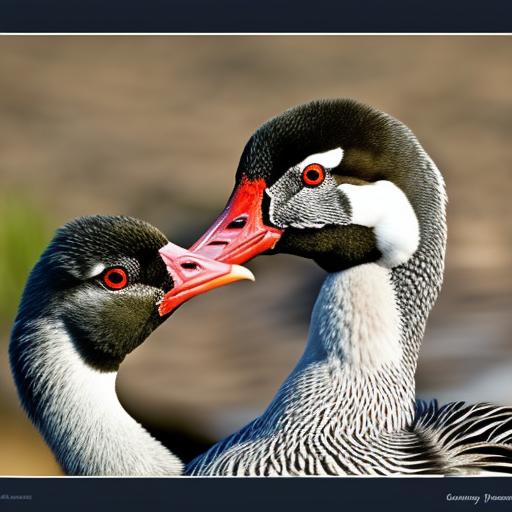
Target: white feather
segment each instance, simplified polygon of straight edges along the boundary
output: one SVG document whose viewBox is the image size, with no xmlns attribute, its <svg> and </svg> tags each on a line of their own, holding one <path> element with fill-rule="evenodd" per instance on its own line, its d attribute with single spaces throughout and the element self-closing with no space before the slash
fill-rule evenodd
<svg viewBox="0 0 512 512">
<path fill-rule="evenodd" d="M 388 181 L 384 180 L 365 185 L 342 184 L 337 188 L 348 197 L 352 210 L 352 223 L 373 228 L 375 233 L 378 247 L 382 254 L 382 259 L 378 262 L 389 268 L 397 266 L 406 262 L 418 248 L 420 239 L 419 224 L 415 213 L 406 195 L 399 187 Z"/>
<path fill-rule="evenodd" d="M 104 263 L 97 263 L 97 264 L 90 268 L 90 269 L 87 273 L 87 277 L 90 278 L 97 276 L 102 273 L 105 269 L 106 267 Z"/>
<path fill-rule="evenodd" d="M 307 166 L 313 163 L 321 164 L 325 169 L 332 169 L 336 167 L 341 163 L 344 153 L 342 148 L 339 147 L 322 153 L 317 153 L 309 156 L 297 165 L 301 171 Z"/>
</svg>

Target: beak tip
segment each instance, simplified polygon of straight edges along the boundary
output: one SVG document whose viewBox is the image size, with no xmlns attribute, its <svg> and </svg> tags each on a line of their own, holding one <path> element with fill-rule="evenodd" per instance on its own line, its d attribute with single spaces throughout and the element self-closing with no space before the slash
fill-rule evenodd
<svg viewBox="0 0 512 512">
<path fill-rule="evenodd" d="M 249 280 L 253 282 L 255 281 L 255 277 L 254 275 L 250 270 L 243 266 L 234 264 L 233 266 L 232 264 L 232 274 L 237 276 L 241 280 Z"/>
</svg>

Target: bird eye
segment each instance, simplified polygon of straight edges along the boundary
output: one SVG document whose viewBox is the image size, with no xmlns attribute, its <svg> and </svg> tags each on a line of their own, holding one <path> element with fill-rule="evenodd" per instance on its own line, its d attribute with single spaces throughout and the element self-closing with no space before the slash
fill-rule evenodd
<svg viewBox="0 0 512 512">
<path fill-rule="evenodd" d="M 302 173 L 302 179 L 305 185 L 309 187 L 315 187 L 320 185 L 324 181 L 325 177 L 325 170 L 323 166 L 319 164 L 314 163 L 305 167 Z"/>
<path fill-rule="evenodd" d="M 110 289 L 118 290 L 124 288 L 128 282 L 128 278 L 127 273 L 124 269 L 119 267 L 115 267 L 108 270 L 104 273 L 103 277 L 103 281 L 106 286 Z"/>
</svg>

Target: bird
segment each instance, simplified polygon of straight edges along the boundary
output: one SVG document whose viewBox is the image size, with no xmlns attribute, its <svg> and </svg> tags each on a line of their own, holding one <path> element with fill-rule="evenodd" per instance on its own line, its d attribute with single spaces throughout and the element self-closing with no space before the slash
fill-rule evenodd
<svg viewBox="0 0 512 512">
<path fill-rule="evenodd" d="M 447 235 L 446 213 L 447 193 L 441 172 L 410 129 L 394 117 L 350 98 L 315 100 L 290 109 L 264 123 L 250 138 L 242 152 L 235 179 L 235 186 L 224 211 L 190 250 L 228 263 L 243 263 L 260 254 L 289 253 L 314 260 L 327 274 L 313 308 L 305 351 L 264 412 L 243 428 L 213 446 L 186 466 L 186 475 L 383 475 L 512 473 L 512 407 L 455 402 L 444 405 L 415 399 L 415 371 L 426 322 L 442 286 Z"/>
<path fill-rule="evenodd" d="M 176 476 L 182 474 L 183 462 L 154 438 L 124 410 L 116 394 L 115 386 L 117 371 L 124 358 L 138 346 L 183 303 L 194 296 L 225 284 L 243 279 L 253 279 L 252 273 L 243 267 L 212 261 L 174 245 L 156 228 L 144 221 L 125 216 L 95 216 L 76 218 L 59 229 L 31 272 L 24 290 L 11 335 L 9 347 L 10 366 L 23 408 L 42 435 L 67 475 L 133 476 Z"/>
</svg>

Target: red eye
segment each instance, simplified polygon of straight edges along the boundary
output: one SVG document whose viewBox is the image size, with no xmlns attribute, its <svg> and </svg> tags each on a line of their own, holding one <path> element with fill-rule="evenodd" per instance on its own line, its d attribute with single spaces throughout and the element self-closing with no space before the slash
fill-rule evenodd
<svg viewBox="0 0 512 512">
<path fill-rule="evenodd" d="M 110 268 L 103 276 L 103 280 L 105 284 L 108 288 L 118 290 L 123 288 L 127 285 L 128 281 L 128 277 L 126 271 L 122 268 Z"/>
<path fill-rule="evenodd" d="M 320 185 L 324 181 L 325 177 L 325 170 L 323 166 L 319 164 L 314 163 L 305 167 L 302 174 L 302 178 L 305 185 L 311 187 L 315 187 Z"/>
</svg>

